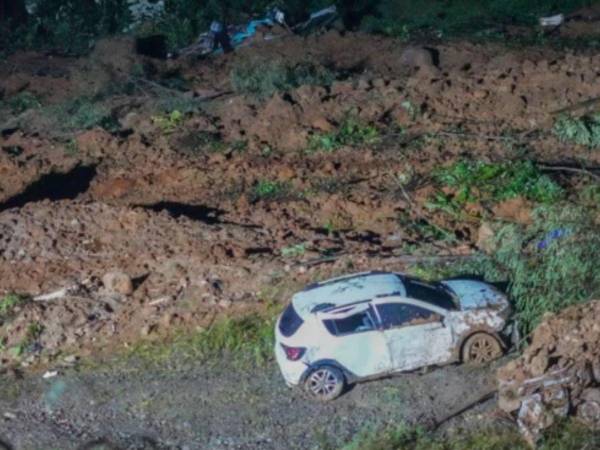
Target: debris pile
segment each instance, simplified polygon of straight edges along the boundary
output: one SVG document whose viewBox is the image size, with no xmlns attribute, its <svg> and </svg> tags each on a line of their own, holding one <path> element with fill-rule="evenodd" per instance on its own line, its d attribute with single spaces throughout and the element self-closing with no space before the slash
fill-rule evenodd
<svg viewBox="0 0 600 450">
<path fill-rule="evenodd" d="M 511 414 L 516 414 L 517 423 L 523 435 L 532 445 L 536 443 L 544 430 L 561 418 L 572 415 L 591 427 L 600 427 L 600 334 L 600 324 L 597 319 L 600 315 L 600 301 L 591 301 L 584 304 L 570 307 L 555 315 L 548 315 L 533 333 L 531 344 L 519 359 L 512 361 L 498 371 L 499 391 L 499 408 Z"/>
</svg>

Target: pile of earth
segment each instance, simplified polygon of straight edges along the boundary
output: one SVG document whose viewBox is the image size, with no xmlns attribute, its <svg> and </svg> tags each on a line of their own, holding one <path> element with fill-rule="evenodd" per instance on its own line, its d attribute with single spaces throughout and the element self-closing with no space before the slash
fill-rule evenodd
<svg viewBox="0 0 600 450">
<path fill-rule="evenodd" d="M 136 55 L 130 38 L 102 41 L 88 58 L 52 58 L 32 53 L 12 55 L 0 68 L 0 93 L 6 102 L 30 92 L 44 105 L 0 118 L 0 295 L 16 292 L 30 298 L 67 288 L 60 300 L 24 302 L 11 319 L 11 334 L 3 349 L 13 348 L 26 340 L 31 323 L 43 323 L 39 346 L 54 349 L 112 339 L 116 342 L 171 327 L 204 324 L 220 313 L 257 307 L 260 292 L 285 285 L 271 300 L 282 301 L 297 286 L 331 274 L 364 269 L 403 269 L 403 264 L 391 258 L 418 249 L 438 255 L 462 255 L 476 249 L 481 217 L 500 215 L 498 205 L 469 205 L 478 215 L 475 220 L 457 221 L 427 209 L 434 169 L 461 159 L 500 161 L 522 159 L 525 146 L 527 158 L 545 162 L 596 164 L 600 155 L 583 146 L 571 146 L 568 155 L 551 130 L 555 110 L 600 95 L 596 56 L 583 52 L 507 48 L 458 42 L 428 48 L 416 47 L 377 37 L 331 32 L 324 35 L 258 43 L 231 54 L 200 60 L 155 61 Z M 235 65 L 254 58 L 295 62 L 311 59 L 341 75 L 329 86 L 304 86 L 260 100 L 231 91 L 230 72 Z M 82 96 L 100 103 L 113 121 L 110 131 L 100 127 L 66 132 L 53 119 L 54 108 Z M 334 151 L 306 149 L 312 136 L 336 132 L 347 117 L 377 128 L 377 142 L 345 145 Z M 161 126 L 155 104 L 174 99 L 196 105 L 168 130 Z M 116 271 L 132 280 L 132 292 L 114 294 L 101 282 L 105 275 Z M 330 258 L 335 263 L 310 269 L 289 270 L 293 264 Z M 423 233 L 432 226 L 447 230 L 453 241 Z M 530 210 L 530 205 L 514 198 L 509 210 Z M 183 91 L 166 82 L 178 77 L 183 81 Z M 577 173 L 560 182 L 568 186 Z"/>
<path fill-rule="evenodd" d="M 544 430 L 563 418 L 572 415 L 586 424 L 596 428 L 600 427 L 600 349 L 597 345 L 600 341 L 600 326 L 597 321 L 600 314 L 600 301 L 593 301 L 570 307 L 555 315 L 548 315 L 533 333 L 530 344 L 524 351 L 522 356 L 498 370 L 499 392 L 499 407 L 508 413 L 515 414 L 520 429 L 529 442 L 536 443 Z"/>
</svg>

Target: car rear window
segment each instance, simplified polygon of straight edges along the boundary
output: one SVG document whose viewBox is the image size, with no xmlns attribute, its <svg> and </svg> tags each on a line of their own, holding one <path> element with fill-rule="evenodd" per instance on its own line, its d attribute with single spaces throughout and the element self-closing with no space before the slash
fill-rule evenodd
<svg viewBox="0 0 600 450">
<path fill-rule="evenodd" d="M 286 308 L 283 313 L 280 319 L 279 326 L 280 331 L 283 336 L 288 337 L 292 336 L 299 328 L 303 324 L 303 320 L 297 313 L 294 308 L 291 302 Z"/>
</svg>

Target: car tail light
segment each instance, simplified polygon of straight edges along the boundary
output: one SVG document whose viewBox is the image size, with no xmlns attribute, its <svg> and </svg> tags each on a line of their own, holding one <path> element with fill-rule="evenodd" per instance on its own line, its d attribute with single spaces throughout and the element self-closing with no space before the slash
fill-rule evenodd
<svg viewBox="0 0 600 450">
<path fill-rule="evenodd" d="M 281 345 L 285 353 L 288 360 L 295 361 L 299 360 L 304 354 L 306 350 L 306 348 L 300 347 L 289 347 L 282 344 Z"/>
</svg>

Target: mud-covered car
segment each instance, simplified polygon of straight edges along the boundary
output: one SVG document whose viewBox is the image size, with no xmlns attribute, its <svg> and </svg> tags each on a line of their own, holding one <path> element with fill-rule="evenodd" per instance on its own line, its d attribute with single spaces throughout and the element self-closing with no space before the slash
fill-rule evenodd
<svg viewBox="0 0 600 450">
<path fill-rule="evenodd" d="M 511 330 L 507 321 L 512 310 L 506 296 L 492 285 L 471 279 L 455 279 L 429 283 L 399 273 L 381 272 L 367 272 L 341 277 L 314 284 L 295 294 L 277 321 L 275 350 L 277 361 L 288 386 L 303 386 L 309 394 L 320 400 L 332 400 L 342 393 L 346 385 L 399 372 L 460 361 L 479 363 L 485 363 L 502 355 Z"/>
</svg>

